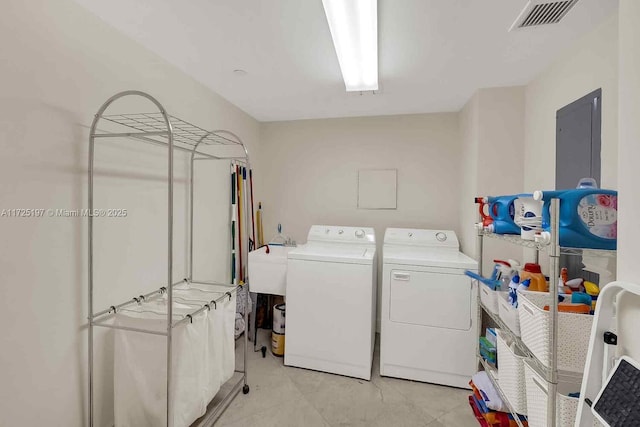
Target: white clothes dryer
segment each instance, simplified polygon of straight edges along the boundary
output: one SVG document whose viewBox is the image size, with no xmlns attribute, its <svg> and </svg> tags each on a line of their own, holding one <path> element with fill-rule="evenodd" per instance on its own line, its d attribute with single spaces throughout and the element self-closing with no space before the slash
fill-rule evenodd
<svg viewBox="0 0 640 427">
<path fill-rule="evenodd" d="M 374 344 L 376 295 L 376 257 L 375 236 L 373 228 L 328 226 L 313 225 L 309 231 L 307 243 L 288 252 L 286 295 L 287 313 L 287 326 L 285 342 L 285 365 L 310 369 L 370 380 Z"/>
<path fill-rule="evenodd" d="M 464 388 L 469 388 L 469 380 L 477 370 L 478 320 L 477 287 L 464 273 L 465 269 L 477 271 L 477 262 L 459 251 L 458 239 L 454 231 L 436 230 L 400 229 L 388 228 L 385 233 L 383 252 L 383 269 L 381 305 L 380 368 L 381 375 Z"/>
</svg>

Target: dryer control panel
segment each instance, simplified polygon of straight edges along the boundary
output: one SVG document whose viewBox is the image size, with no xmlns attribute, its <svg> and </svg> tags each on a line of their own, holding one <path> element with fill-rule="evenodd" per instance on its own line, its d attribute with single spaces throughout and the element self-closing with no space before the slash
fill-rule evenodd
<svg viewBox="0 0 640 427">
<path fill-rule="evenodd" d="M 358 227 L 336 226 L 313 225 L 310 229 L 308 235 L 307 242 L 329 242 L 342 243 L 365 244 L 375 244 L 375 233 L 373 228 L 369 227 Z"/>
<path fill-rule="evenodd" d="M 441 248 L 449 248 L 459 250 L 459 242 L 454 231 L 450 230 L 435 230 L 413 229 L 389 228 L 385 231 L 384 244 L 415 246 Z"/>
</svg>

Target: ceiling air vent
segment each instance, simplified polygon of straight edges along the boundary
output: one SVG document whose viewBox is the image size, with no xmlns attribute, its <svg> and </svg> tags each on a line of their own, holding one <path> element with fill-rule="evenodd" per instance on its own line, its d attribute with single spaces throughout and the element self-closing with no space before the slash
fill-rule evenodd
<svg viewBox="0 0 640 427">
<path fill-rule="evenodd" d="M 562 1 L 540 0 L 529 0 L 524 9 L 509 29 L 511 31 L 522 28 L 526 28 L 558 23 L 579 0 L 566 0 Z"/>
</svg>

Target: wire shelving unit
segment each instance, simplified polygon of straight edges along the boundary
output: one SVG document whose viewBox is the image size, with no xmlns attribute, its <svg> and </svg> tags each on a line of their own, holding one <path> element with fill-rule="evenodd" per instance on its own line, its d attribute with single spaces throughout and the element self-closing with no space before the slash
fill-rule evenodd
<svg viewBox="0 0 640 427">
<path fill-rule="evenodd" d="M 213 307 L 224 298 L 238 292 L 244 284 L 221 283 L 195 279 L 193 275 L 194 195 L 194 168 L 196 160 L 224 160 L 249 167 L 248 151 L 238 136 L 227 130 L 208 131 L 176 117 L 169 115 L 161 104 L 149 94 L 133 90 L 119 93 L 108 99 L 100 108 L 94 118 L 89 135 L 88 184 L 88 203 L 89 213 L 94 211 L 94 175 L 95 143 L 101 140 L 113 138 L 131 138 L 146 143 L 163 147 L 166 151 L 168 160 L 167 177 L 167 279 L 165 285 L 153 291 L 121 303 L 112 305 L 100 311 L 94 310 L 94 216 L 88 216 L 88 352 L 89 382 L 88 386 L 89 426 L 93 427 L 95 420 L 94 384 L 95 380 L 94 349 L 94 327 L 103 327 L 166 336 L 166 426 L 171 427 L 173 414 L 172 399 L 174 391 L 172 381 L 172 335 L 175 328 L 190 321 L 192 317 Z M 187 277 L 177 282 L 173 279 L 174 205 L 174 150 L 190 153 L 188 192 L 189 199 L 187 261 Z M 162 331 L 119 326 L 106 322 L 122 308 L 157 298 L 164 295 L 168 298 L 166 330 Z M 225 294 L 177 320 L 173 314 L 173 287 L 182 283 L 222 286 L 227 290 Z M 242 374 L 224 396 L 216 396 L 217 405 L 209 405 L 207 412 L 198 423 L 198 427 L 211 426 L 241 390 L 246 394 L 250 391 L 247 381 L 248 311 L 245 309 L 244 318 L 245 322 L 243 368 L 234 372 Z M 115 102 L 123 98 L 142 98 L 150 102 L 157 108 L 158 112 L 105 115 L 106 110 Z M 99 130 L 98 126 L 107 123 L 118 130 L 112 131 Z M 226 155 L 212 154 L 213 148 L 222 148 Z M 248 225 L 248 210 L 245 209 L 243 222 Z M 247 300 L 250 292 L 244 292 Z"/>
<path fill-rule="evenodd" d="M 478 230 L 477 251 L 479 262 L 479 274 L 483 275 L 482 267 L 484 238 L 505 241 L 524 248 L 535 249 L 535 261 L 538 262 L 540 253 L 546 253 L 549 258 L 549 295 L 558 295 L 560 268 L 560 255 L 570 255 L 574 256 L 591 255 L 610 258 L 616 256 L 616 251 L 580 248 L 561 247 L 559 243 L 559 227 L 560 199 L 552 199 L 550 207 L 550 233 L 551 237 L 549 241 L 526 240 L 517 235 L 497 234 L 482 230 Z M 548 336 L 549 340 L 550 358 L 548 367 L 533 354 L 519 337 L 512 333 L 499 316 L 487 309 L 478 298 L 479 316 L 479 324 L 481 324 L 482 313 L 485 313 L 516 346 L 523 354 L 527 356 L 540 376 L 546 380 L 548 386 L 547 413 L 547 427 L 556 426 L 557 401 L 555 397 L 557 393 L 558 379 L 558 298 L 551 298 L 549 306 L 550 319 Z M 505 397 L 499 383 L 496 379 L 495 368 L 491 368 L 478 354 L 479 360 L 503 400 L 509 408 L 511 413 L 519 426 L 523 427 L 518 415 Z"/>
</svg>

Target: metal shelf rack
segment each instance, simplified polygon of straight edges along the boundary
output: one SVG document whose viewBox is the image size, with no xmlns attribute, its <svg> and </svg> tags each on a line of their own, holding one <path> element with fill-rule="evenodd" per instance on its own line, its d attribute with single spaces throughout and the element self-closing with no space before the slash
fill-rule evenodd
<svg viewBox="0 0 640 427">
<path fill-rule="evenodd" d="M 176 117 L 169 115 L 161 104 L 149 94 L 138 91 L 125 91 L 112 96 L 100 108 L 94 117 L 89 137 L 88 182 L 88 208 L 91 213 L 94 208 L 94 173 L 95 145 L 97 141 L 112 138 L 130 138 L 147 143 L 164 147 L 167 151 L 168 160 L 167 181 L 167 239 L 168 243 L 167 264 L 167 283 L 159 289 L 98 311 L 94 311 L 94 217 L 88 216 L 88 354 L 89 382 L 88 386 L 89 426 L 94 427 L 94 327 L 103 327 L 166 336 L 167 377 L 166 382 L 166 427 L 172 426 L 173 409 L 171 404 L 174 391 L 172 381 L 172 336 L 174 328 L 187 322 L 194 316 L 205 310 L 211 310 L 221 299 L 238 292 L 242 285 L 193 279 L 194 164 L 196 160 L 224 160 L 249 167 L 248 151 L 238 136 L 229 131 L 224 130 L 208 131 Z M 174 154 L 176 150 L 190 153 L 189 174 L 189 195 L 187 264 L 187 277 L 175 284 L 173 279 L 174 203 Z M 164 295 L 168 298 L 166 330 L 162 331 L 117 326 L 105 322 L 115 316 L 119 309 L 134 304 L 138 304 Z M 173 320 L 173 287 L 183 282 L 206 285 L 224 286 L 228 290 L 223 296 L 204 305 L 178 320 Z M 211 426 L 241 390 L 246 394 L 250 391 L 247 379 L 247 364 L 248 332 L 245 327 L 243 365 L 241 370 L 236 369 L 242 376 L 220 400 L 216 405 L 209 408 L 197 425 L 201 427 Z M 105 115 L 105 111 L 115 102 L 123 98 L 141 98 L 152 103 L 159 111 L 148 113 Z M 117 129 L 113 131 L 98 130 L 98 125 L 108 124 Z M 248 310 L 245 310 L 245 324 L 249 325 Z M 248 213 L 245 209 L 244 223 L 248 224 Z M 212 154 L 219 148 L 225 155 Z"/>
<path fill-rule="evenodd" d="M 547 252 L 550 259 L 550 284 L 549 289 L 550 295 L 558 295 L 559 259 L 560 253 L 558 228 L 559 224 L 559 199 L 552 199 L 550 208 L 551 220 L 551 242 L 541 242 L 525 240 L 515 235 L 503 235 L 491 233 L 482 230 L 478 232 L 477 249 L 479 260 L 479 274 L 482 275 L 483 244 L 484 238 L 491 238 L 506 241 L 527 248 L 536 249 L 536 261 L 540 252 Z M 478 298 L 479 317 L 483 316 L 482 311 L 488 314 L 492 320 L 498 324 L 501 328 L 509 333 L 519 349 L 532 358 L 536 366 L 542 368 L 541 372 L 548 384 L 548 396 L 556 396 L 558 380 L 557 357 L 557 335 L 558 314 L 557 298 L 549 304 L 549 308 L 551 320 L 549 329 L 550 351 L 550 365 L 547 369 L 544 364 L 536 358 L 521 340 L 509 331 L 499 317 L 494 315 L 481 304 Z M 551 427 L 556 425 L 556 398 L 547 398 L 547 425 Z M 518 425 L 522 426 L 517 413 L 514 412 L 512 406 L 508 403 L 510 410 Z M 496 388 L 503 398 L 504 394 L 498 384 L 488 371 L 489 376 L 493 381 Z M 480 362 L 485 366 L 484 361 L 480 357 Z"/>
<path fill-rule="evenodd" d="M 602 257 L 616 257 L 616 251 L 563 247 L 559 246 L 559 213 L 560 199 L 552 199 L 550 209 L 551 226 L 550 231 L 551 241 L 537 241 L 526 240 L 517 235 L 504 235 L 492 233 L 482 230 L 478 230 L 477 251 L 479 262 L 479 274 L 482 275 L 483 242 L 485 238 L 506 241 L 522 247 L 536 250 L 535 259 L 538 263 L 539 253 L 547 253 L 550 259 L 549 272 L 549 295 L 558 295 L 558 280 L 560 275 L 559 260 L 561 255 L 592 255 Z M 509 336 L 521 352 L 529 357 L 537 371 L 548 382 L 548 396 L 556 396 L 558 381 L 557 346 L 558 340 L 558 298 L 553 298 L 549 305 L 550 316 L 549 331 L 550 367 L 545 366 L 527 347 L 520 338 L 513 334 L 500 318 L 485 307 L 481 302 L 478 295 L 479 318 L 479 324 L 481 324 L 482 311 L 505 333 Z M 556 426 L 557 402 L 555 398 L 547 398 L 547 426 Z M 498 382 L 492 372 L 487 372 L 494 385 L 501 397 L 507 404 L 518 425 L 522 427 L 522 423 L 518 420 L 518 414 L 514 412 L 511 404 L 506 400 Z M 487 370 L 487 363 L 478 355 L 481 364 Z"/>
</svg>

